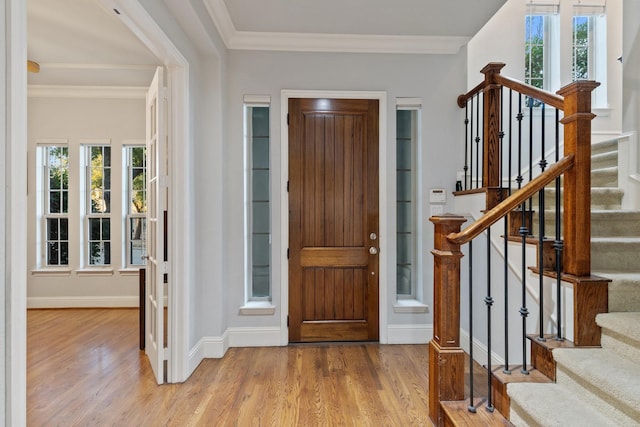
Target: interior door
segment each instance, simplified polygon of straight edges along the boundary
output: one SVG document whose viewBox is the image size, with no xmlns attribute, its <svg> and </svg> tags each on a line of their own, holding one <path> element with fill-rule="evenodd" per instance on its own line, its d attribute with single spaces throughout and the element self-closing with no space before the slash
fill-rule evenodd
<svg viewBox="0 0 640 427">
<path fill-rule="evenodd" d="M 145 349 L 158 384 L 163 384 L 165 376 L 164 367 L 165 355 L 169 353 L 165 350 L 164 327 L 164 292 L 166 268 L 167 263 L 165 257 L 165 229 L 167 196 L 166 143 L 166 112 L 163 67 L 158 67 L 148 91 L 147 98 L 146 126 L 147 180 L 147 226 L 146 305 L 146 314 Z"/>
<path fill-rule="evenodd" d="M 314 99 L 289 99 L 289 342 L 379 340 L 378 287 L 379 209 L 378 184 L 378 100 Z"/>
</svg>

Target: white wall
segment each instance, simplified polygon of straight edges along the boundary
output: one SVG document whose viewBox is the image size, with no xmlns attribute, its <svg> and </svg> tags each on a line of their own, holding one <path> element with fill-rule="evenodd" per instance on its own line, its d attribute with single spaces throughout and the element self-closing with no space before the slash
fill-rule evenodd
<svg viewBox="0 0 640 427">
<path fill-rule="evenodd" d="M 7 301 L 5 293 L 3 291 L 0 295 L 0 363 L 3 368 L 0 373 L 0 398 L 3 403 L 0 407 L 0 419 L 3 425 L 6 421 L 7 401 L 5 393 L 6 387 L 5 371 L 9 368 L 6 355 L 7 351 L 10 347 L 9 336 L 5 323 L 5 317 Z M 6 251 L 6 227 L 7 215 L 6 194 L 5 190 L 7 186 L 6 175 L 2 174 L 0 178 L 0 238 L 3 243 L 0 249 L 0 287 L 5 290 L 10 284 L 6 281 L 7 264 Z M 0 135 L 0 169 L 5 170 L 8 160 L 6 156 L 10 140 L 8 132 L 4 131 L 11 118 L 10 112 L 10 99 L 7 95 L 7 85 L 0 85 L 0 127 L 3 131 Z M 0 33 L 8 40 L 11 35 L 7 26 L 6 13 L 7 1 L 3 0 L 0 3 Z M 8 81 L 6 75 L 8 55 L 6 50 L 7 44 L 0 44 L 0 81 L 4 82 Z"/>
<path fill-rule="evenodd" d="M 225 111 L 223 107 L 226 51 L 222 42 L 201 3 L 193 0 L 188 4 L 181 0 L 171 0 L 164 2 L 140 0 L 141 4 L 184 58 L 186 62 L 188 107 L 187 140 L 172 141 L 171 151 L 181 150 L 185 160 L 180 164 L 170 166 L 170 179 L 180 179 L 183 185 L 179 194 L 174 194 L 172 209 L 179 215 L 184 234 L 179 237 L 181 243 L 169 254 L 174 260 L 180 258 L 180 274 L 176 275 L 174 286 L 186 287 L 187 299 L 185 309 L 188 313 L 188 344 L 196 364 L 202 354 L 221 354 L 216 350 L 210 353 L 202 349 L 202 338 L 207 337 L 221 337 L 226 329 L 226 292 L 222 278 L 222 232 L 224 225 L 222 219 L 222 167 L 224 160 L 221 154 L 225 135 Z"/>
<path fill-rule="evenodd" d="M 623 27 L 624 40 L 622 52 L 623 62 L 623 84 L 624 88 L 623 105 L 624 116 L 623 121 L 623 130 L 626 132 L 637 132 L 640 128 L 640 21 L 637 16 L 640 16 L 640 2 L 636 0 L 624 0 L 624 8 L 622 28 Z"/>
<path fill-rule="evenodd" d="M 43 271 L 43 261 L 36 259 L 37 236 L 36 231 L 36 200 L 38 196 L 36 189 L 36 143 L 40 140 L 67 140 L 70 156 L 70 180 L 77 182 L 83 177 L 80 168 L 79 147 L 83 140 L 106 140 L 111 147 L 113 166 L 123 165 L 122 152 L 123 144 L 145 144 L 145 98 L 131 99 L 103 99 L 30 97 L 28 104 L 28 232 L 27 236 L 28 258 L 28 307 L 108 306 L 138 306 L 138 273 L 136 269 L 124 270 L 124 246 L 119 243 L 124 235 L 122 215 L 123 193 L 118 190 L 123 188 L 122 175 L 116 172 L 121 168 L 114 168 L 112 179 L 111 264 L 108 275 L 89 274 L 80 262 L 79 245 L 71 244 L 70 261 L 66 275 L 53 274 Z M 81 226 L 79 215 L 80 193 L 71 193 L 69 204 L 70 221 L 69 230 L 71 243 L 79 241 Z"/>
<path fill-rule="evenodd" d="M 344 54 L 231 51 L 229 55 L 227 87 L 228 137 L 224 146 L 224 231 L 222 238 L 224 245 L 224 286 L 228 289 L 229 327 L 285 326 L 280 324 L 281 303 L 280 299 L 286 272 L 281 270 L 280 262 L 288 244 L 281 239 L 281 216 L 287 214 L 280 209 L 283 196 L 282 173 L 286 165 L 281 164 L 281 115 L 280 95 L 282 89 L 361 91 L 387 91 L 387 145 L 383 154 L 387 157 L 386 182 L 382 182 L 387 195 L 387 205 L 382 207 L 386 214 L 388 235 L 379 238 L 388 242 L 387 252 L 395 254 L 395 160 L 395 97 L 419 97 L 423 99 L 422 120 L 422 158 L 417 162 L 423 170 L 421 234 L 423 248 L 433 247 L 433 226 L 428 220 L 429 207 L 426 192 L 430 188 L 445 188 L 449 193 L 455 188 L 456 172 L 461 166 L 461 151 L 459 142 L 463 141 L 462 112 L 456 105 L 456 97 L 465 90 L 465 51 L 455 55 L 408 55 Z M 243 122 L 243 97 L 247 94 L 271 96 L 271 111 L 272 213 L 273 301 L 277 313 L 267 316 L 241 316 L 237 310 L 245 303 L 245 273 L 243 269 Z M 395 255 L 391 255 L 387 276 L 380 279 L 386 282 L 388 307 L 384 307 L 390 325 L 405 325 L 423 327 L 432 323 L 432 314 L 400 314 L 393 311 L 395 300 Z M 432 301 L 433 261 L 429 251 L 425 250 L 421 255 L 424 266 L 421 282 L 423 301 L 431 307 Z"/>
<path fill-rule="evenodd" d="M 468 45 L 467 89 L 471 89 L 484 80 L 484 75 L 479 71 L 490 62 L 501 62 L 507 64 L 500 72 L 505 75 L 522 81 L 524 77 L 524 30 L 525 2 L 521 0 L 508 0 L 492 18 L 472 39 Z"/>
</svg>

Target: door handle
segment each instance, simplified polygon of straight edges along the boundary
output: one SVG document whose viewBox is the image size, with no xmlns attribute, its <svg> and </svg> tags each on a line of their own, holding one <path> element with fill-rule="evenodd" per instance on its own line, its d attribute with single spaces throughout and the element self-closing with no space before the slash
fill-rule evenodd
<svg viewBox="0 0 640 427">
<path fill-rule="evenodd" d="M 378 248 L 374 247 L 376 246 L 372 246 L 369 248 L 369 252 L 371 255 L 375 255 L 378 254 Z"/>
</svg>

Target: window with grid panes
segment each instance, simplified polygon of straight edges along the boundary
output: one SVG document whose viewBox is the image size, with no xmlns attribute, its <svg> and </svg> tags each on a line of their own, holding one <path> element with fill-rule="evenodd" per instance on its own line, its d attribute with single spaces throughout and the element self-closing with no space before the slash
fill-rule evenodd
<svg viewBox="0 0 640 427">
<path fill-rule="evenodd" d="M 400 299 L 415 298 L 416 294 L 417 262 L 416 220 L 417 194 L 416 162 L 418 134 L 418 121 L 419 109 L 404 109 L 398 108 L 396 112 L 396 177 L 397 189 L 396 210 L 397 214 L 396 231 L 396 257 L 397 297 Z"/>
<path fill-rule="evenodd" d="M 42 152 L 44 163 L 44 203 L 45 265 L 50 266 L 65 266 L 69 264 L 69 151 L 67 146 L 47 146 L 39 148 Z"/>
<path fill-rule="evenodd" d="M 145 264 L 146 244 L 146 215 L 147 209 L 146 178 L 146 147 L 142 146 L 133 146 L 129 147 L 125 147 L 126 175 L 125 183 L 126 187 L 125 214 L 125 228 L 126 236 L 125 241 L 126 251 L 125 249 L 126 259 L 125 266 L 130 267 L 141 266 Z"/>
<path fill-rule="evenodd" d="M 248 175 L 246 189 L 246 206 L 247 252 L 246 257 L 249 300 L 269 300 L 271 296 L 271 247 L 270 158 L 269 103 L 245 103 L 245 154 L 246 168 Z"/>
<path fill-rule="evenodd" d="M 87 265 L 92 266 L 111 265 L 111 198 L 112 194 L 111 185 L 111 146 L 85 146 L 86 158 L 86 181 L 85 185 L 86 191 L 86 237 L 85 241 L 86 247 Z"/>
</svg>

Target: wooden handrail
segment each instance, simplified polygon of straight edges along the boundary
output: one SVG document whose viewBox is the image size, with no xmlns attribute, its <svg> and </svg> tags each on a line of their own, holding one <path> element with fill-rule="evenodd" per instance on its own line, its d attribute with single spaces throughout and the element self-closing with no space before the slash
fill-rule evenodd
<svg viewBox="0 0 640 427">
<path fill-rule="evenodd" d="M 564 98 L 560 96 L 526 84 L 517 80 L 506 77 L 498 73 L 495 77 L 496 83 L 508 88 L 512 89 L 522 94 L 541 101 L 560 110 L 564 110 Z"/>
<path fill-rule="evenodd" d="M 487 81 L 483 81 L 476 86 L 468 92 L 464 94 L 459 95 L 457 99 L 457 104 L 460 108 L 464 108 L 468 100 L 477 94 L 484 90 L 484 89 L 487 85 Z"/>
<path fill-rule="evenodd" d="M 522 188 L 497 205 L 478 220 L 462 231 L 457 233 L 452 233 L 447 236 L 447 240 L 459 245 L 466 244 L 483 232 L 500 219 L 516 208 L 551 182 L 573 166 L 574 162 L 574 155 L 570 154 L 553 165 Z"/>
<path fill-rule="evenodd" d="M 487 76 L 485 80 L 466 93 L 457 97 L 457 105 L 462 109 L 468 100 L 488 87 L 492 84 L 497 84 L 514 90 L 522 94 L 539 100 L 560 110 L 564 110 L 564 97 L 552 93 L 529 85 L 514 79 L 506 77 L 499 73 L 499 69 L 505 64 L 499 63 L 490 63 L 483 71 Z"/>
</svg>

